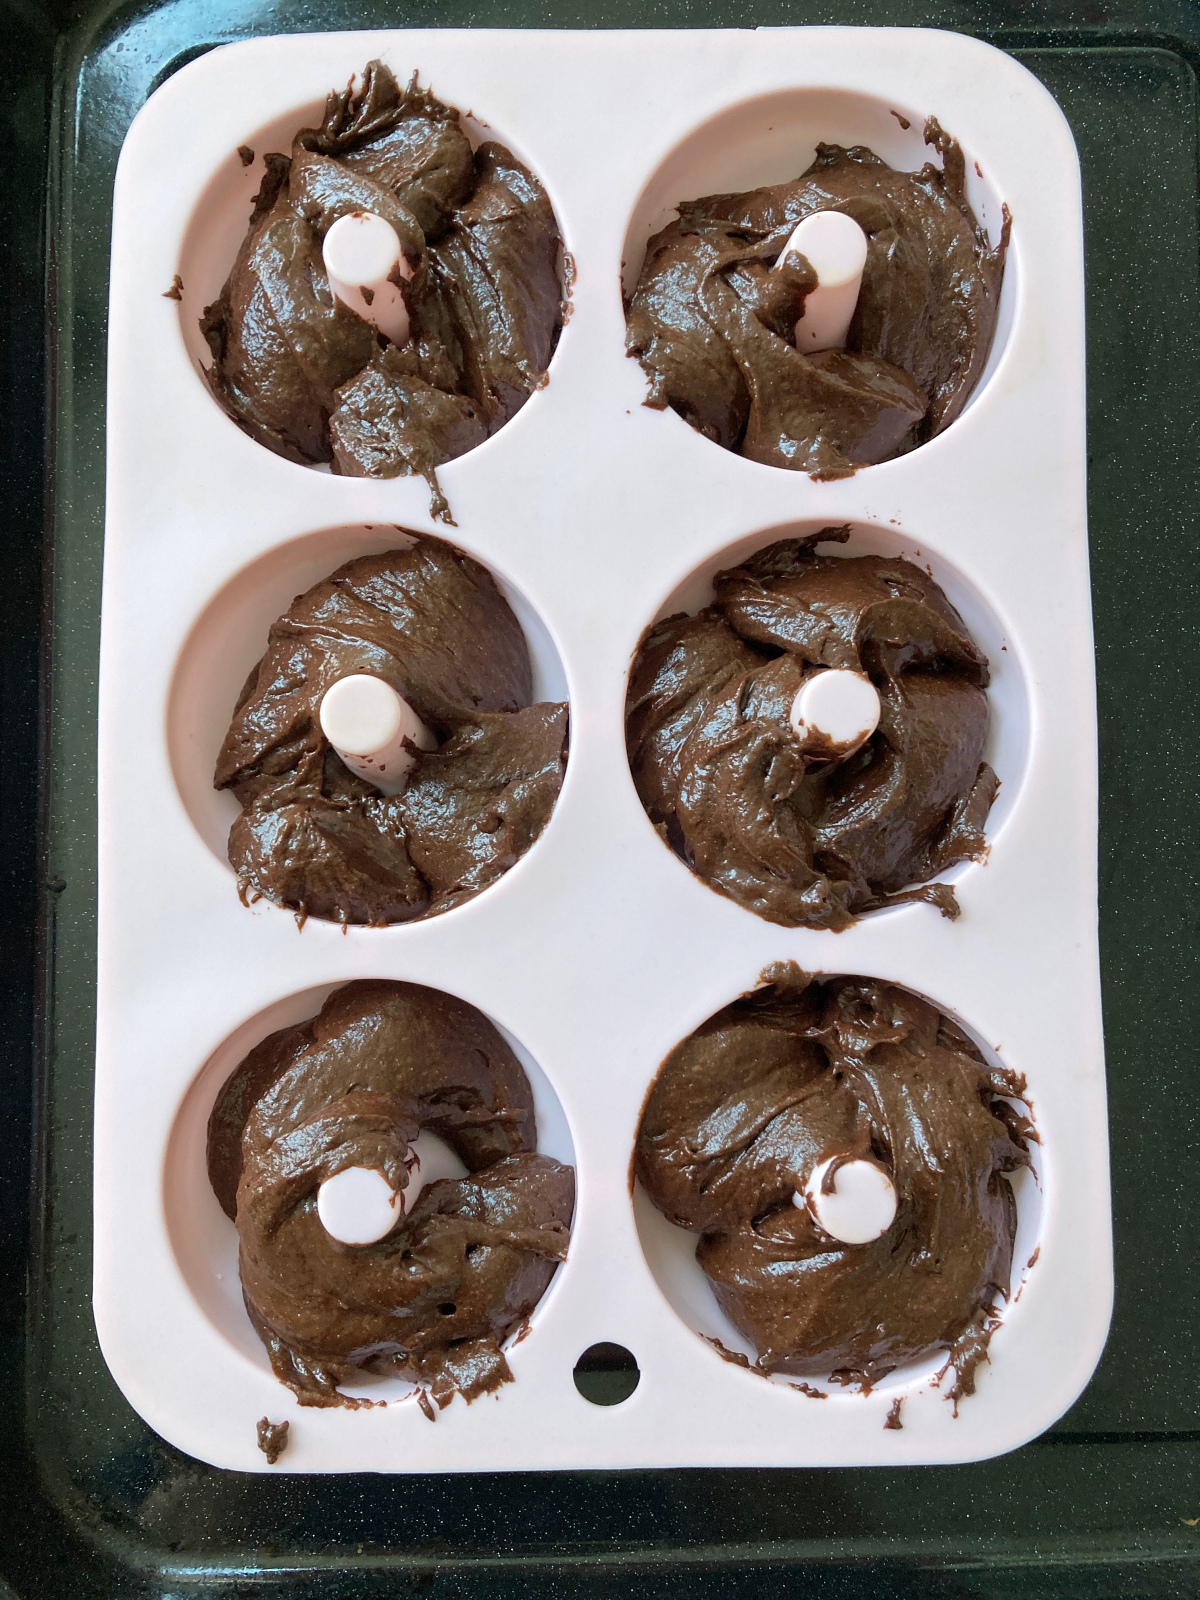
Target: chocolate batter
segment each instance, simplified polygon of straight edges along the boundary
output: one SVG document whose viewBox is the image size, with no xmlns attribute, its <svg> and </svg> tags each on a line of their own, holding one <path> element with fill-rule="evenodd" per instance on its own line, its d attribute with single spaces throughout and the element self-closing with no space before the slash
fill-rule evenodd
<svg viewBox="0 0 1200 1600">
<path fill-rule="evenodd" d="M 798 180 L 738 195 L 718 195 L 679 204 L 679 217 L 652 238 L 627 314 L 627 350 L 639 358 L 650 380 L 649 406 L 673 408 L 704 436 L 755 461 L 831 479 L 897 455 L 937 435 L 960 413 L 984 369 L 993 338 L 1009 230 L 993 250 L 967 202 L 962 149 L 930 118 L 924 139 L 943 156 L 943 168 L 928 164 L 918 173 L 896 171 L 866 148 L 820 145 L 813 164 Z M 794 344 L 794 327 L 816 278 L 808 261 L 794 251 L 773 271 L 796 224 L 822 209 L 843 211 L 868 235 L 868 257 L 846 350 L 800 354 Z"/>
<path fill-rule="evenodd" d="M 726 1315 L 756 1347 L 760 1371 L 814 1376 L 868 1388 L 900 1365 L 945 1351 L 954 1374 L 949 1397 L 969 1394 L 1009 1287 L 1017 1207 L 1005 1174 L 1028 1165 L 1032 1126 L 1008 1101 L 1026 1093 L 1019 1075 L 986 1065 L 979 1051 L 937 1007 L 892 984 L 855 976 L 818 981 L 788 962 L 766 969 L 761 987 L 716 1014 L 667 1056 L 647 1098 L 637 1141 L 635 1173 L 653 1202 L 673 1223 L 701 1234 L 696 1254 Z M 793 1199 L 821 1161 L 839 1157 L 875 1160 L 889 1172 L 900 1203 L 891 1229 L 871 1244 L 845 1245 L 831 1239 Z"/>
<path fill-rule="evenodd" d="M 864 911 L 910 899 L 925 900 L 956 917 L 954 891 L 946 883 L 912 889 L 959 861 L 984 855 L 984 824 L 999 782 L 982 758 L 988 730 L 988 664 L 942 591 L 925 572 L 898 557 L 817 555 L 815 545 L 848 539 L 848 528 L 828 528 L 815 535 L 775 543 L 715 579 L 715 602 L 694 617 L 676 615 L 648 629 L 634 664 L 627 698 L 627 743 L 633 776 L 642 803 L 670 846 L 711 886 L 774 923 L 839 930 Z M 787 721 L 792 701 L 804 678 L 825 667 L 856 670 L 872 680 L 882 701 L 880 726 L 863 748 L 843 759 L 830 759 L 829 749 L 802 743 Z"/>
<path fill-rule="evenodd" d="M 244 810 L 230 831 L 228 853 L 243 897 L 265 898 L 305 916 L 376 926 L 437 913 L 467 900 L 509 869 L 540 835 L 558 794 L 566 758 L 567 706 L 558 702 L 531 705 L 532 679 L 527 643 L 516 618 L 485 569 L 448 543 L 414 535 L 412 548 L 354 559 L 298 597 L 270 629 L 266 651 L 242 692 L 217 762 L 214 786 L 232 790 Z M 389 799 L 348 768 L 332 750 L 319 725 L 319 703 L 334 681 L 362 672 L 391 683 L 442 742 L 435 752 L 418 753 L 406 789 Z"/>
<path fill-rule="evenodd" d="M 323 124 L 297 133 L 290 157 L 272 152 L 241 249 L 220 298 L 206 310 L 201 326 L 215 356 L 209 377 L 215 393 L 246 433 L 298 463 L 330 463 L 336 473 L 384 478 L 421 473 L 430 484 L 436 514 L 452 522 L 436 480 L 436 466 L 473 448 L 510 419 L 544 378 L 563 321 L 560 239 L 552 208 L 539 182 L 503 146 L 489 141 L 473 152 L 458 113 L 412 82 L 403 91 L 383 62 L 372 61 L 359 88 L 329 95 Z M 339 217 L 372 212 L 393 225 L 414 275 L 402 288 L 411 317 L 411 341 L 398 349 L 331 294 L 320 251 L 326 234 Z"/>
<path fill-rule="evenodd" d="M 512 1379 L 501 1345 L 538 1303 L 566 1249 L 574 1202 L 574 1171 L 537 1151 L 531 1087 L 517 1058 L 493 1026 L 473 1007 L 444 993 L 408 983 L 362 980 L 335 991 L 315 1018 L 270 1035 L 249 1053 L 221 1090 L 208 1127 L 208 1170 L 214 1193 L 239 1230 L 244 1301 L 277 1375 L 306 1406 L 370 1405 L 338 1391 L 366 1371 L 402 1376 L 418 1386 L 427 1415 L 460 1392 L 469 1400 Z M 412 1143 L 423 1128 L 443 1138 L 469 1169 L 469 1177 L 428 1184 L 388 1236 L 369 1247 L 346 1246 L 328 1236 L 317 1215 L 319 1184 L 350 1166 L 376 1168 L 398 1189 L 406 1184 Z"/>
<path fill-rule="evenodd" d="M 256 1440 L 258 1448 L 263 1452 L 269 1465 L 274 1465 L 286 1450 L 289 1441 L 290 1423 L 286 1420 L 277 1424 L 272 1423 L 265 1415 L 256 1423 Z"/>
</svg>

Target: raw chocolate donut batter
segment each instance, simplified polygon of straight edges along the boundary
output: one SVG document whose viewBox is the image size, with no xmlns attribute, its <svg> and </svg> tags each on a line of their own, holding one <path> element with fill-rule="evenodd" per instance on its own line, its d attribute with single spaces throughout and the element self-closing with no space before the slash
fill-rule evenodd
<svg viewBox="0 0 1200 1600">
<path fill-rule="evenodd" d="M 1007 212 L 1000 245 L 991 248 L 966 199 L 963 155 L 957 144 L 930 118 L 924 136 L 943 156 L 943 168 L 928 164 L 916 174 L 895 170 L 866 148 L 820 145 L 813 166 L 792 182 L 737 195 L 718 195 L 679 204 L 679 217 L 652 238 L 627 314 L 627 350 L 640 360 L 651 382 L 648 406 L 673 408 L 704 436 L 755 461 L 833 478 L 901 453 L 937 435 L 960 413 L 983 371 L 993 339 L 1008 236 Z M 800 354 L 794 346 L 794 327 L 815 279 L 808 261 L 796 252 L 772 271 L 797 223 L 823 209 L 842 211 L 858 222 L 868 237 L 867 263 L 846 349 Z"/>
<path fill-rule="evenodd" d="M 440 912 L 470 898 L 512 866 L 541 833 L 558 794 L 566 757 L 567 706 L 558 702 L 531 705 L 532 677 L 528 647 L 517 619 L 484 568 L 441 539 L 414 536 L 412 548 L 354 559 L 298 597 L 270 629 L 265 653 L 242 692 L 218 759 L 214 786 L 231 789 L 244 809 L 230 830 L 228 851 L 243 897 L 264 897 L 299 914 L 347 923 L 386 924 Z M 352 674 L 376 675 L 398 691 L 442 742 L 435 752 L 417 752 L 408 785 L 388 798 L 343 764 L 322 733 L 318 708 L 331 684 Z"/>
<path fill-rule="evenodd" d="M 452 521 L 436 481 L 436 466 L 473 448 L 510 419 L 544 378 L 564 318 L 558 226 L 541 184 L 501 145 L 489 141 L 473 152 L 457 112 L 412 83 L 402 91 L 387 66 L 376 60 L 365 69 L 361 89 L 330 94 L 322 126 L 297 133 L 290 157 L 270 153 L 247 233 L 222 294 L 201 322 L 215 359 L 209 377 L 219 399 L 250 436 L 293 461 L 331 464 L 337 473 L 382 478 L 419 473 L 429 481 L 437 514 Z M 363 211 L 391 222 L 414 276 L 403 289 L 412 324 L 410 342 L 396 348 L 332 294 L 320 252 L 326 234 L 337 219 Z"/>
<path fill-rule="evenodd" d="M 520 1063 L 494 1027 L 473 1006 L 438 991 L 407 983 L 364 980 L 332 993 L 316 1018 L 270 1035 L 250 1052 L 223 1087 L 209 1121 L 208 1170 L 214 1193 L 239 1230 L 241 1278 L 246 1307 L 278 1377 L 308 1406 L 361 1405 L 337 1389 L 366 1370 L 405 1377 L 418 1385 L 427 1415 L 461 1392 L 468 1400 L 511 1379 L 502 1342 L 539 1301 L 566 1249 L 574 1201 L 573 1169 L 538 1153 L 532 1091 Z M 405 1186 L 413 1141 L 426 1128 L 443 1139 L 469 1168 L 469 1177 L 427 1184 L 388 1236 L 367 1247 L 334 1241 L 319 1220 L 316 1199 L 319 1184 L 350 1167 L 374 1168 L 397 1190 Z"/>
<path fill-rule="evenodd" d="M 894 985 L 855 976 L 818 982 L 788 962 L 767 969 L 762 987 L 717 1013 L 667 1056 L 648 1097 L 638 1134 L 635 1173 L 656 1206 L 674 1223 L 701 1234 L 696 1255 L 726 1315 L 756 1347 L 759 1370 L 821 1377 L 870 1387 L 898 1365 L 945 1351 L 954 1370 L 951 1398 L 969 1393 L 1009 1285 L 1017 1206 L 1004 1174 L 1028 1165 L 1032 1125 L 1007 1102 L 1025 1095 L 1020 1076 L 985 1064 L 979 1050 L 933 1005 Z M 888 1172 L 899 1200 L 892 1227 L 870 1244 L 845 1245 L 830 1237 L 792 1197 L 829 1158 L 871 1159 Z"/>
<path fill-rule="evenodd" d="M 951 885 L 908 888 L 985 849 L 983 825 L 999 784 L 982 758 L 988 730 L 988 665 L 955 610 L 928 574 L 900 558 L 817 556 L 815 544 L 846 540 L 848 529 L 830 528 L 807 538 L 782 540 L 715 578 L 715 602 L 694 617 L 678 615 L 650 627 L 635 660 L 627 700 L 627 745 L 640 800 L 670 846 L 711 886 L 767 919 L 784 925 L 842 929 L 862 912 L 907 899 L 927 899 L 950 917 L 958 914 Z M 864 746 L 844 759 L 832 759 L 821 745 L 804 744 L 788 722 L 789 709 L 802 682 L 824 668 L 849 669 L 869 677 L 881 697 L 880 726 Z"/>
</svg>

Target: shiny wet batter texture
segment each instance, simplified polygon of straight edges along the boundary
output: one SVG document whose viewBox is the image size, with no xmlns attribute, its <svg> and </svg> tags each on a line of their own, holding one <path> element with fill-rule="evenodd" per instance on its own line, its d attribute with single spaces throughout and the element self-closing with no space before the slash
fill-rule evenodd
<svg viewBox="0 0 1200 1600">
<path fill-rule="evenodd" d="M 470 898 L 512 866 L 538 837 L 557 798 L 566 759 L 567 707 L 561 703 L 531 704 L 532 672 L 526 637 L 486 569 L 443 540 L 414 535 L 411 548 L 353 559 L 300 596 L 270 628 L 266 652 L 244 687 L 218 759 L 214 786 L 232 791 L 243 808 L 229 835 L 228 852 L 243 897 L 263 897 L 298 913 L 346 923 L 388 924 L 443 911 Z M 403 792 L 387 798 L 341 762 L 320 729 L 319 704 L 333 682 L 359 672 L 382 678 L 402 695 L 441 742 L 435 752 L 419 752 Z"/>
<path fill-rule="evenodd" d="M 627 350 L 640 360 L 650 380 L 649 406 L 674 409 L 707 438 L 754 461 L 829 478 L 899 454 L 941 433 L 961 411 L 984 370 L 994 334 L 1008 235 L 1007 212 L 1001 242 L 992 248 L 966 200 L 963 153 L 957 144 L 930 118 L 924 137 L 944 158 L 913 173 L 895 170 L 866 148 L 820 145 L 813 166 L 792 182 L 736 195 L 717 195 L 679 204 L 679 217 L 652 238 L 627 313 Z M 793 252 L 773 271 L 795 226 L 813 212 L 833 209 L 849 214 L 868 235 L 868 255 L 857 308 L 844 350 L 801 355 L 794 346 L 794 327 L 815 279 L 806 258 Z"/>
<path fill-rule="evenodd" d="M 538 181 L 500 143 L 486 142 L 473 152 L 458 112 L 412 82 L 402 90 L 387 67 L 376 60 L 366 68 L 360 88 L 330 95 L 322 125 L 296 133 L 290 157 L 272 152 L 245 238 L 220 298 L 207 309 L 201 325 L 215 358 L 209 378 L 220 401 L 252 437 L 293 461 L 330 464 L 338 474 L 383 478 L 420 473 L 430 482 L 436 513 L 452 521 L 436 480 L 436 466 L 473 448 L 510 419 L 544 378 L 564 318 L 559 235 L 552 208 Z M 324 235 L 338 218 L 358 212 L 371 212 L 393 224 L 414 275 L 403 289 L 410 313 L 411 341 L 398 349 L 332 295 L 322 260 Z"/>
<path fill-rule="evenodd" d="M 501 1345 L 539 1301 L 566 1250 L 574 1200 L 574 1170 L 538 1153 L 531 1085 L 512 1050 L 482 1014 L 461 1000 L 415 984 L 363 980 L 335 991 L 315 1018 L 272 1034 L 251 1051 L 224 1085 L 209 1121 L 208 1169 L 213 1191 L 239 1231 L 241 1279 L 246 1307 L 277 1375 L 306 1406 L 362 1405 L 338 1390 L 367 1371 L 400 1376 L 418 1385 L 427 1415 L 460 1392 L 470 1399 L 512 1378 Z M 319 1220 L 316 1199 L 319 1184 L 350 1166 L 377 1168 L 397 1190 L 405 1185 L 412 1144 L 423 1129 L 439 1135 L 469 1168 L 468 1178 L 429 1183 L 387 1238 L 366 1247 L 346 1246 L 329 1237 Z"/>
<path fill-rule="evenodd" d="M 846 540 L 847 529 L 829 528 L 806 538 L 781 540 L 714 578 L 715 601 L 695 617 L 676 615 L 650 628 L 635 660 L 627 699 L 627 744 L 640 800 L 668 843 L 712 886 L 772 922 L 840 930 L 862 912 L 904 899 L 926 899 L 950 916 L 958 915 L 952 886 L 909 887 L 985 850 L 983 827 L 999 783 L 983 756 L 988 731 L 987 662 L 937 584 L 922 570 L 898 557 L 817 555 L 816 544 Z M 837 761 L 818 745 L 803 745 L 787 720 L 792 701 L 805 677 L 824 668 L 850 669 L 870 677 L 882 700 L 879 729 L 858 752 Z"/>
<path fill-rule="evenodd" d="M 1020 1076 L 985 1064 L 979 1051 L 937 1007 L 894 985 L 859 977 L 814 980 L 788 962 L 763 972 L 765 985 L 716 1014 L 668 1055 L 648 1096 L 637 1140 L 635 1173 L 655 1205 L 673 1222 L 701 1234 L 696 1255 L 726 1315 L 755 1346 L 760 1370 L 818 1377 L 869 1387 L 902 1363 L 944 1352 L 954 1370 L 950 1396 L 969 1394 L 1010 1282 L 1017 1207 L 1006 1174 L 1028 1165 L 1033 1128 L 1008 1100 L 1025 1095 Z M 793 1199 L 821 1161 L 839 1158 L 872 1158 L 889 1172 L 899 1200 L 895 1221 L 884 1235 L 870 1244 L 844 1245 L 830 1238 Z"/>
</svg>

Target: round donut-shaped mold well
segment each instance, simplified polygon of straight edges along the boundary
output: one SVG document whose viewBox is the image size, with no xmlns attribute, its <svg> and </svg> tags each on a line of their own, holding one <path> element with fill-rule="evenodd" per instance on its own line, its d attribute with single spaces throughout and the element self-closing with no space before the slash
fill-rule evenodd
<svg viewBox="0 0 1200 1600">
<path fill-rule="evenodd" d="M 214 769 L 241 687 L 265 649 L 269 628 L 296 597 L 353 558 L 409 547 L 417 536 L 390 524 L 353 524 L 324 529 L 278 545 L 235 573 L 205 605 L 181 648 L 173 674 L 166 715 L 168 753 L 177 789 L 188 815 L 204 843 L 227 868 L 228 832 L 242 809 L 234 795 L 213 788 Z M 533 702 L 569 700 L 564 663 L 547 627 L 524 595 L 511 583 L 489 568 L 497 585 L 522 627 L 529 649 L 533 672 Z"/>
<path fill-rule="evenodd" d="M 1000 785 L 984 826 L 989 852 L 1018 805 L 1028 769 L 1031 734 L 1030 694 L 1022 659 L 999 612 L 970 577 L 941 553 L 933 551 L 924 541 L 891 525 L 853 522 L 846 542 L 817 545 L 820 555 L 850 557 L 871 554 L 907 560 L 931 576 L 961 616 L 972 638 L 986 656 L 991 674 L 988 688 L 989 726 L 983 759 L 996 772 Z M 680 613 L 695 614 L 714 600 L 713 577 L 779 540 L 811 536 L 829 525 L 825 519 L 806 519 L 757 531 L 721 548 L 691 570 L 664 599 L 647 626 Z M 954 884 L 987 862 L 962 861 L 934 876 L 929 882 Z M 901 904 L 858 914 L 872 918 L 909 914 L 918 908 Z"/>
<path fill-rule="evenodd" d="M 753 1368 L 758 1352 L 722 1309 L 710 1282 L 695 1256 L 701 1234 L 673 1223 L 658 1209 L 634 1175 L 636 1156 L 631 1157 L 631 1184 L 635 1221 L 643 1254 L 660 1293 L 680 1320 L 700 1337 L 735 1360 L 744 1356 Z M 1017 1313 L 1025 1279 L 1036 1265 L 1042 1231 L 1047 1155 L 1040 1143 L 1029 1141 L 1030 1166 L 1004 1176 L 1016 1199 L 1017 1217 L 1008 1300 L 1000 1308 L 1000 1331 Z M 871 1386 L 870 1394 L 898 1397 L 926 1384 L 937 1387 L 947 1367 L 944 1351 L 897 1366 L 887 1376 Z M 977 1047 L 989 1067 L 1002 1067 L 1002 1057 L 952 1007 L 926 994 L 918 994 L 955 1023 Z M 806 1380 L 828 1396 L 852 1403 L 859 1391 L 829 1382 L 826 1374 Z M 1025 1098 L 1009 1102 L 1036 1126 L 1036 1086 L 1027 1086 Z M 801 1381 L 795 1374 L 755 1372 L 754 1376 L 786 1389 Z M 733 991 L 713 1010 L 713 1016 L 748 991 Z M 814 977 L 826 981 L 849 974 L 817 972 Z"/>
<path fill-rule="evenodd" d="M 238 1353 L 275 1380 L 265 1348 L 253 1328 L 244 1304 L 238 1265 L 239 1245 L 237 1229 L 220 1207 L 209 1180 L 206 1157 L 208 1121 L 221 1088 L 250 1050 L 269 1034 L 315 1016 L 331 993 L 344 986 L 344 980 L 287 995 L 238 1025 L 200 1067 L 180 1103 L 167 1142 L 162 1175 L 162 1200 L 167 1233 L 178 1268 L 199 1311 Z M 493 1017 L 488 1018 L 516 1054 L 534 1093 L 538 1152 L 577 1169 L 574 1143 L 564 1108 L 549 1078 L 522 1043 Z M 364 1373 L 358 1382 L 338 1386 L 345 1395 L 388 1401 L 407 1398 L 416 1388 L 403 1379 Z M 528 1319 L 532 1330 L 562 1277 L 561 1265 Z M 524 1336 L 518 1328 L 506 1343 L 506 1348 Z"/>
<path fill-rule="evenodd" d="M 320 126 L 325 113 L 325 98 L 304 103 L 258 128 L 240 148 L 230 150 L 201 192 L 184 231 L 177 268 L 178 310 L 183 343 L 198 377 L 213 403 L 233 427 L 239 424 L 211 391 L 207 378 L 214 356 L 200 325 L 205 312 L 219 297 L 245 237 L 254 202 L 266 172 L 265 157 L 273 152 L 288 153 L 299 130 Z M 473 150 L 488 141 L 501 144 L 534 175 L 548 196 L 561 239 L 560 207 L 518 140 L 486 121 L 477 111 L 458 108 L 460 123 Z M 565 241 L 560 247 L 557 267 L 564 311 L 551 351 L 551 368 L 569 321 L 569 253 Z M 541 391 L 535 388 L 517 415 L 542 401 Z M 465 455 L 482 448 L 511 424 L 507 422 Z M 396 67 L 397 81 L 407 81 L 413 69 Z M 329 472 L 328 464 L 309 463 L 306 469 Z M 420 83 L 441 100 L 437 84 Z M 330 84 L 330 91 L 343 86 Z M 243 160 L 243 151 L 253 159 Z"/>
<path fill-rule="evenodd" d="M 941 156 L 923 140 L 926 118 L 938 108 L 919 110 L 858 92 L 830 87 L 797 87 L 738 102 L 695 127 L 664 156 L 639 195 L 627 222 L 622 259 L 622 289 L 627 304 L 637 286 L 649 240 L 678 215 L 679 204 L 712 195 L 735 194 L 796 180 L 814 162 L 819 144 L 864 145 L 897 170 L 916 172 L 928 164 L 942 166 Z M 965 162 L 965 191 L 975 217 L 993 247 L 999 244 L 1005 230 L 1005 200 L 989 177 L 986 153 L 971 149 L 959 139 Z M 1017 251 L 1008 249 L 992 342 L 982 373 L 948 431 L 981 397 L 1002 361 L 1015 318 L 1019 295 Z M 691 426 L 668 407 L 668 412 L 681 427 Z M 944 130 L 957 139 L 956 128 Z"/>
</svg>

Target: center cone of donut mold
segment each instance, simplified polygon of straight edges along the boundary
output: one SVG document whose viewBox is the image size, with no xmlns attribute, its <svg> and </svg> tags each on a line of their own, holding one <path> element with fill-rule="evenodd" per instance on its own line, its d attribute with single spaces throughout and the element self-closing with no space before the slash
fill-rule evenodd
<svg viewBox="0 0 1200 1600">
<path fill-rule="evenodd" d="M 363 1167 L 350 1167 L 325 1180 L 317 1190 L 317 1210 L 322 1226 L 333 1239 L 345 1244 L 358 1246 L 372 1244 L 389 1234 L 403 1212 L 400 1192 L 394 1189 L 384 1174 L 376 1169 Z"/>
<path fill-rule="evenodd" d="M 430 751 L 437 748 L 437 740 L 402 695 L 381 679 L 368 674 L 352 674 L 335 682 L 325 693 L 319 707 L 320 729 L 345 765 L 386 794 L 397 794 L 405 785 L 419 750 Z"/>
<path fill-rule="evenodd" d="M 828 668 L 810 674 L 804 679 L 793 700 L 788 720 L 795 731 L 806 744 L 825 745 L 831 753 L 844 756 L 854 753 L 875 731 L 880 721 L 881 705 L 878 691 L 866 675 L 841 668 Z"/>
<path fill-rule="evenodd" d="M 317 1192 L 317 1213 L 326 1232 L 338 1242 L 353 1246 L 371 1245 L 388 1235 L 402 1216 L 414 1207 L 424 1187 L 445 1178 L 466 1177 L 467 1169 L 444 1142 L 427 1131 L 422 1131 L 412 1146 L 407 1161 L 403 1188 L 396 1190 L 384 1172 L 375 1167 L 349 1166 L 321 1183 Z"/>
<path fill-rule="evenodd" d="M 833 1157 L 819 1163 L 813 1170 L 805 1186 L 793 1194 L 793 1203 L 808 1209 L 823 1232 L 842 1244 L 867 1244 L 884 1235 L 894 1223 L 898 1204 L 895 1187 L 887 1171 L 876 1161 L 859 1157 L 842 1160 Z"/>
<path fill-rule="evenodd" d="M 1010 1103 L 1026 1094 L 1020 1075 L 988 1064 L 972 1041 L 938 1007 L 895 985 L 859 976 L 816 980 L 788 962 L 765 970 L 761 986 L 716 1014 L 670 1052 L 653 1083 L 639 1127 L 634 1171 L 647 1196 L 672 1222 L 699 1235 L 695 1256 L 726 1316 L 755 1349 L 760 1371 L 815 1376 L 869 1388 L 905 1364 L 944 1355 L 954 1370 L 947 1397 L 968 1395 L 1009 1292 L 1018 1207 L 1006 1176 L 1029 1165 L 1034 1128 Z M 829 1204 L 840 1173 L 874 1170 L 877 1201 L 893 1191 L 895 1214 L 882 1232 L 838 1226 Z M 795 1204 L 796 1190 L 822 1192 L 823 1222 L 809 1205 Z M 839 1153 L 831 1185 L 827 1168 L 830 1151 Z"/>
<path fill-rule="evenodd" d="M 240 1275 L 246 1306 L 276 1374 L 306 1405 L 358 1405 L 340 1390 L 369 1370 L 416 1383 L 429 1411 L 462 1393 L 468 1400 L 511 1379 L 502 1344 L 533 1310 L 565 1255 L 574 1203 L 573 1168 L 538 1152 L 533 1094 L 528 1077 L 510 1046 L 483 1014 L 459 999 L 418 985 L 372 980 L 351 983 L 331 994 L 317 1017 L 269 1035 L 245 1057 L 218 1094 L 208 1130 L 208 1173 L 216 1198 L 238 1227 Z M 338 1241 L 323 1223 L 321 1200 L 353 1171 L 373 1173 L 378 1200 L 403 1188 L 410 1151 L 429 1132 L 445 1143 L 466 1169 L 463 1177 L 429 1175 L 415 1199 L 378 1241 Z"/>
<path fill-rule="evenodd" d="M 532 703 L 532 664 L 521 624 L 484 567 L 442 540 L 414 535 L 411 547 L 353 559 L 297 597 L 269 629 L 265 653 L 244 687 L 217 760 L 215 787 L 232 791 L 243 810 L 229 832 L 228 855 L 244 899 L 263 897 L 300 915 L 375 926 L 449 910 L 487 887 L 528 850 L 545 826 L 560 789 L 566 759 L 567 705 L 561 702 Z M 335 750 L 321 724 L 330 696 L 362 677 L 398 719 L 411 712 L 415 736 L 399 740 L 406 771 L 379 757 L 356 759 Z M 397 779 L 403 791 L 388 797 L 378 791 Z"/>
<path fill-rule="evenodd" d="M 397 232 L 386 218 L 370 212 L 353 212 L 337 218 L 324 237 L 322 256 L 332 293 L 343 303 L 397 346 L 408 343 L 411 329 L 408 311 L 399 280 L 410 280 L 414 270 L 404 255 Z"/>
<path fill-rule="evenodd" d="M 930 117 L 924 139 L 942 158 L 942 169 L 929 162 L 918 172 L 897 171 L 867 148 L 820 144 L 813 164 L 791 183 L 679 202 L 677 217 L 651 239 L 627 314 L 627 350 L 641 362 L 650 384 L 648 405 L 672 408 L 707 439 L 757 462 L 828 479 L 895 456 L 939 434 L 959 415 L 983 375 L 996 326 L 1009 231 L 992 247 L 967 198 L 964 157 L 957 142 Z M 805 336 L 804 304 L 820 287 L 815 267 L 789 245 L 799 224 L 826 213 L 845 214 L 867 238 L 865 264 L 846 330 L 822 326 L 816 344 Z"/>
<path fill-rule="evenodd" d="M 215 396 L 251 437 L 292 461 L 332 465 L 341 475 L 380 478 L 420 474 L 430 483 L 434 515 L 453 520 L 436 478 L 436 467 L 470 450 L 510 420 L 544 379 L 562 324 L 561 240 L 552 208 L 537 178 L 502 145 L 491 140 L 473 150 L 459 113 L 413 81 L 404 89 L 381 61 L 367 65 L 360 84 L 330 94 L 323 123 L 297 132 L 289 154 L 271 153 L 245 238 L 218 300 L 206 309 L 201 328 L 214 357 L 209 379 Z M 402 290 L 387 273 L 379 287 L 388 309 L 363 301 L 360 284 L 330 285 L 322 248 L 346 219 L 364 214 L 392 230 L 409 277 Z"/>
<path fill-rule="evenodd" d="M 802 354 L 844 347 L 857 305 L 868 249 L 867 236 L 857 222 L 843 211 L 825 210 L 813 212 L 796 226 L 776 262 L 776 271 L 794 254 L 802 257 L 815 276 L 815 285 L 807 291 L 794 332 L 794 344 Z"/>
<path fill-rule="evenodd" d="M 818 555 L 818 544 L 845 542 L 848 528 L 828 528 L 808 537 L 779 540 L 714 578 L 715 600 L 695 616 L 675 615 L 650 626 L 635 658 L 627 698 L 627 745 L 632 774 L 642 805 L 667 842 L 709 886 L 776 924 L 841 929 L 865 912 L 910 900 L 925 900 L 952 918 L 958 909 L 951 885 L 927 881 L 960 861 L 981 858 L 986 848 L 984 828 L 999 782 L 984 757 L 989 725 L 987 660 L 942 590 L 926 572 L 899 557 Z M 821 736 L 821 723 L 797 739 L 796 712 L 823 701 L 828 685 L 850 689 L 855 706 L 837 729 L 860 722 L 848 747 Z M 878 723 L 864 742 L 857 739 L 874 717 Z"/>
</svg>

